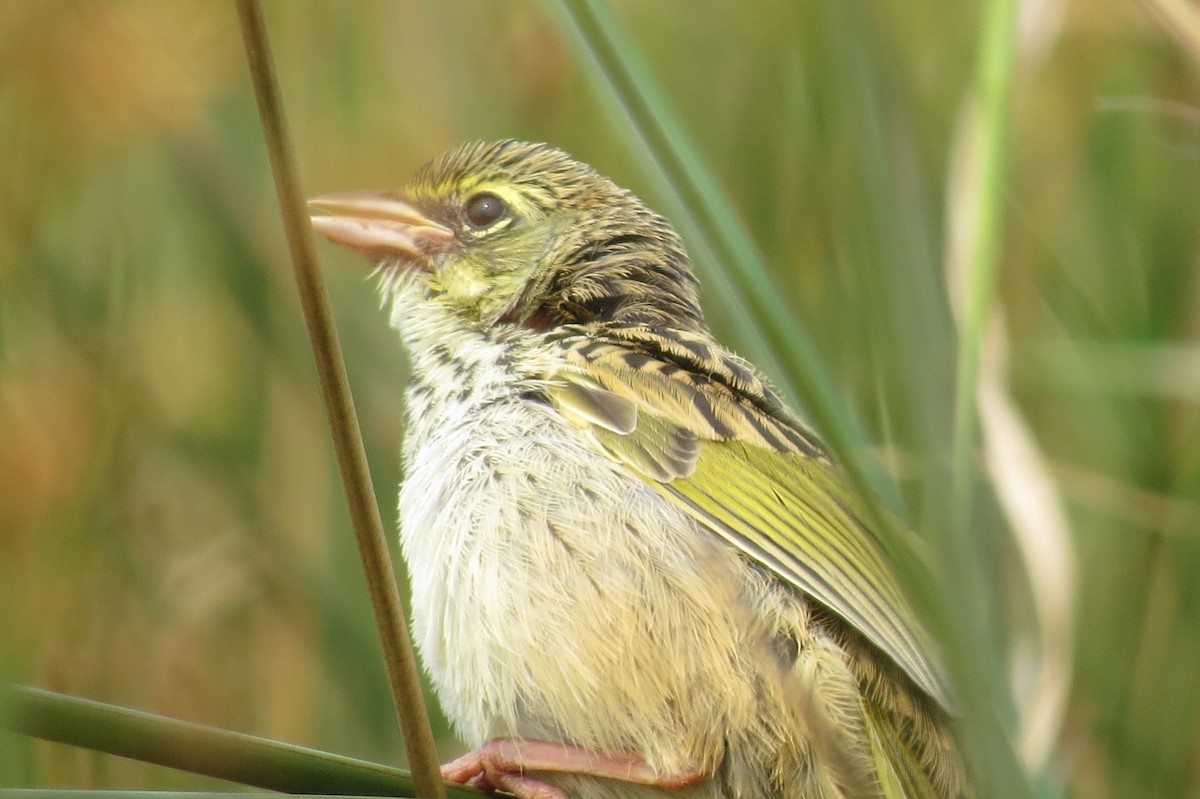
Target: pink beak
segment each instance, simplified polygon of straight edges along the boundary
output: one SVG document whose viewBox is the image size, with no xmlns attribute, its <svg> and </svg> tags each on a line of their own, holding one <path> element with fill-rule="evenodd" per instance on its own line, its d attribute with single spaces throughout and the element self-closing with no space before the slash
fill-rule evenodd
<svg viewBox="0 0 1200 799">
<path fill-rule="evenodd" d="M 308 201 L 310 208 L 323 213 L 311 217 L 313 227 L 334 242 L 358 251 L 373 260 L 399 260 L 422 265 L 433 254 L 443 251 L 456 240 L 452 230 L 430 219 L 402 200 L 396 192 L 382 191 L 378 192 L 353 192 L 318 196 Z"/>
</svg>

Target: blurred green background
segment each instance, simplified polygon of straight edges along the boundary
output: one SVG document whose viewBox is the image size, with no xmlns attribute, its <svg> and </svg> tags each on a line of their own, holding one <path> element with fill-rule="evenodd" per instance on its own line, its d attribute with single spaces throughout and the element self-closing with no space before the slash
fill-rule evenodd
<svg viewBox="0 0 1200 799">
<path fill-rule="evenodd" d="M 210 0 L 29 0 L 0 5 L 0 672 L 6 679 L 392 763 L 400 747 L 293 287 L 233 8 Z M 1025 2 L 1019 34 L 1000 284 L 1012 394 L 1048 468 L 1038 487 L 1063 498 L 1074 563 L 1051 561 L 1042 594 L 1061 586 L 1078 607 L 1065 626 L 1066 712 L 1035 756 L 1041 793 L 1079 797 L 1182 797 L 1200 794 L 1200 67 L 1136 2 Z M 944 265 L 959 202 L 950 189 L 958 130 L 974 72 L 979 8 L 929 0 L 719 4 L 625 1 L 612 7 L 774 271 L 774 278 L 872 440 L 856 457 L 879 458 L 900 481 L 907 519 L 923 530 L 944 492 L 955 343 Z M 661 197 L 548 5 L 535 3 L 279 0 L 265 4 L 302 179 L 308 194 L 401 184 L 421 162 L 465 139 L 513 136 L 555 143 L 657 204 Z M 321 246 L 384 520 L 394 521 L 405 363 L 356 257 Z M 1000 501 L 984 489 L 976 514 L 984 627 L 1012 663 L 1015 726 L 1031 711 L 1022 679 L 1037 671 L 1038 588 L 1025 579 Z M 134 763 L 0 735 L 0 784 L 177 788 L 215 784 Z M 723 296 L 705 296 L 718 333 L 736 345 L 743 339 Z M 444 756 L 460 749 L 438 718 Z"/>
</svg>

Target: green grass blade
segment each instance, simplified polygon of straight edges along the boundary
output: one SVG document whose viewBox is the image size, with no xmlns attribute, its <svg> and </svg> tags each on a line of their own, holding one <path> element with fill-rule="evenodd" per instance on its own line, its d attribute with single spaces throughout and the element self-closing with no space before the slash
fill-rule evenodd
<svg viewBox="0 0 1200 799">
<path fill-rule="evenodd" d="M 1001 656 L 984 631 L 982 600 L 983 572 L 980 539 L 976 532 L 974 491 L 978 437 L 977 403 L 984 335 L 994 304 L 1001 241 L 1011 119 L 1010 100 L 1013 79 L 1017 4 L 1009 0 L 999 0 L 986 6 L 980 34 L 979 62 L 966 111 L 964 144 L 968 149 L 960 180 L 963 208 L 951 209 L 964 220 L 959 229 L 967 230 L 949 268 L 958 274 L 959 328 L 952 463 L 947 522 L 937 528 L 948 597 L 958 600 L 946 603 L 952 636 L 948 656 L 959 683 L 968 733 L 968 755 L 980 786 L 992 797 L 1019 797 L 1033 795 L 996 710 L 1010 705 Z"/>
<path fill-rule="evenodd" d="M 839 394 L 820 355 L 774 283 L 760 253 L 652 77 L 604 4 L 593 0 L 560 0 L 555 6 L 578 50 L 585 55 L 592 79 L 625 124 L 625 131 L 641 146 L 638 151 L 666 202 L 668 214 L 688 243 L 697 268 L 705 282 L 716 291 L 734 321 L 736 345 L 782 384 L 783 391 L 802 406 L 834 449 L 845 454 L 863 449 L 868 439 L 861 424 Z M 866 471 L 854 476 L 895 508 L 899 503 L 894 486 L 879 470 L 847 459 L 849 467 Z"/>
<path fill-rule="evenodd" d="M 228 792 L 212 791 L 181 791 L 147 790 L 42 788 L 38 789 L 0 789 L 0 799 L 279 799 L 279 792 L 232 791 Z M 303 794 L 310 799 L 374 799 L 374 794 L 347 795 L 343 794 Z"/>
<path fill-rule="evenodd" d="M 270 790 L 291 793 L 415 797 L 410 773 L 374 763 L 243 734 L 32 688 L 12 686 L 1 695 L 0 727 L 17 733 Z M 462 799 L 478 796 L 478 792 L 455 786 L 448 795 Z"/>
</svg>

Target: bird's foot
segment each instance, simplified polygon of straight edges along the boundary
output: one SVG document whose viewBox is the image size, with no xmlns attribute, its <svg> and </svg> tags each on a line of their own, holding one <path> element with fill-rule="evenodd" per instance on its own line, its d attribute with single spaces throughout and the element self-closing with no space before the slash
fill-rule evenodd
<svg viewBox="0 0 1200 799">
<path fill-rule="evenodd" d="M 569 744 L 538 741 L 497 738 L 443 766 L 441 772 L 444 779 L 488 790 L 504 790 L 521 799 L 569 799 L 559 788 L 525 775 L 532 771 L 580 774 L 668 788 L 681 788 L 699 781 L 706 775 L 697 770 L 662 772 L 651 767 L 639 756 L 628 753 L 605 754 L 588 751 Z"/>
</svg>

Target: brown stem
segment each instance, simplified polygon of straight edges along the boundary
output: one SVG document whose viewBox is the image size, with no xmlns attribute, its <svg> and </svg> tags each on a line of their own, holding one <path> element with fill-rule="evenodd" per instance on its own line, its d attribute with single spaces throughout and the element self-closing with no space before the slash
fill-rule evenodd
<svg viewBox="0 0 1200 799">
<path fill-rule="evenodd" d="M 389 683 L 408 754 L 416 795 L 440 799 L 445 795 L 414 656 L 371 482 L 358 424 L 332 318 L 327 292 L 317 266 L 307 211 L 298 181 L 264 20 L 257 0 L 236 1 L 250 71 L 294 270 L 304 319 L 311 343 L 335 449 L 384 656 Z"/>
</svg>

